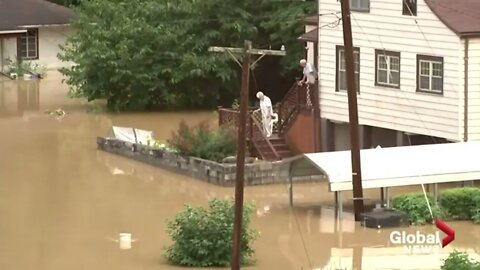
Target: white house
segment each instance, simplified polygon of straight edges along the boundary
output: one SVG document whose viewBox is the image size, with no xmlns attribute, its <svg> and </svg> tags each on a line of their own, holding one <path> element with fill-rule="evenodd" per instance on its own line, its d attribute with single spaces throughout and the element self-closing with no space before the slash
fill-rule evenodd
<svg viewBox="0 0 480 270">
<path fill-rule="evenodd" d="M 71 9 L 43 0 L 0 0 L 0 72 L 6 72 L 6 59 L 20 59 L 34 62 L 44 65 L 49 69 L 55 69 L 59 68 L 63 65 L 57 58 L 57 54 L 60 52 L 59 45 L 64 44 L 69 33 L 69 25 L 74 17 L 74 13 Z"/>
<path fill-rule="evenodd" d="M 384 147 L 411 144 L 468 141 L 480 140 L 480 15 L 480 0 L 350 0 L 356 77 L 358 88 L 358 105 L 362 148 L 368 148 L 379 145 Z M 313 60 L 318 64 L 319 78 L 319 96 L 323 149 L 328 151 L 349 149 L 348 107 L 344 58 L 342 22 L 337 23 L 340 16 L 341 6 L 338 0 L 318 0 L 319 8 L 319 16 L 315 18 L 318 24 L 317 48 L 318 59 Z M 309 53 L 310 62 L 316 57 Z M 311 39 L 310 46 L 316 41 Z"/>
</svg>

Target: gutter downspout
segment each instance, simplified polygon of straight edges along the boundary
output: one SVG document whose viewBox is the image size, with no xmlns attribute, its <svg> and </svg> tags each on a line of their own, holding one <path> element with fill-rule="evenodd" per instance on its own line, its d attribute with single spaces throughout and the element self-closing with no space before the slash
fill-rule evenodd
<svg viewBox="0 0 480 270">
<path fill-rule="evenodd" d="M 320 68 L 319 64 L 320 48 L 320 5 L 320 1 L 316 1 L 317 5 L 317 38 L 316 43 L 314 43 L 314 62 L 317 73 L 317 79 L 315 84 L 314 97 L 315 101 L 314 106 L 314 113 L 313 117 L 314 125 L 313 124 L 314 132 L 314 151 L 317 152 L 323 151 L 324 147 L 322 144 L 321 119 L 320 96 L 320 76 L 319 72 Z"/>
<path fill-rule="evenodd" d="M 468 37 L 465 38 L 464 49 L 464 134 L 463 138 L 464 142 L 468 142 L 468 112 L 469 114 L 468 107 L 468 82 L 469 84 L 468 75 L 469 71 L 468 67 L 469 63 L 468 61 L 469 55 L 469 41 Z"/>
<path fill-rule="evenodd" d="M 4 73 L 4 39 L 2 38 L 0 38 L 0 72 Z"/>
</svg>

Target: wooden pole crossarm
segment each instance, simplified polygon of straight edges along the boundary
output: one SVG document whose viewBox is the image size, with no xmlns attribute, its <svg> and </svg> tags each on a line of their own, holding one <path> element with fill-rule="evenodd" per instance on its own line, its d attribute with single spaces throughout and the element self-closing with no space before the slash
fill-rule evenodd
<svg viewBox="0 0 480 270">
<path fill-rule="evenodd" d="M 226 50 L 227 53 L 228 51 L 228 53 L 241 68 L 242 66 L 242 64 L 238 59 L 230 50 Z"/>
<path fill-rule="evenodd" d="M 284 56 L 286 55 L 286 51 L 280 50 L 272 50 L 254 49 L 250 49 L 246 52 L 253 55 L 265 55 L 280 56 Z M 231 53 L 242 54 L 246 51 L 242 48 L 224 47 L 220 47 L 212 46 L 207 50 L 210 52 L 223 52 L 228 51 Z"/>
<path fill-rule="evenodd" d="M 251 64 L 251 69 L 254 69 L 257 63 L 258 62 L 265 56 L 267 55 L 265 54 L 262 55 L 255 61 Z"/>
<path fill-rule="evenodd" d="M 232 255 L 231 266 L 231 270 L 240 270 L 240 260 L 241 256 L 240 252 L 241 248 L 241 238 L 244 194 L 244 177 L 245 157 L 246 135 L 248 112 L 248 105 L 250 69 L 261 59 L 266 55 L 279 56 L 285 56 L 286 52 L 283 50 L 278 51 L 274 50 L 266 50 L 252 49 L 252 45 L 250 41 L 245 41 L 244 48 L 220 47 L 213 46 L 208 49 L 209 52 L 227 52 L 242 68 L 242 81 L 240 97 L 240 107 L 238 131 L 236 170 L 235 189 L 235 212 Z M 251 66 L 251 55 L 262 55 L 254 62 Z M 235 54 L 239 54 L 243 56 L 243 63 L 242 65 Z"/>
<path fill-rule="evenodd" d="M 260 55 L 260 56 L 256 61 L 251 64 L 251 69 L 254 69 L 256 65 L 261 59 L 267 55 L 276 56 L 284 56 L 286 55 L 286 51 L 282 50 L 272 50 L 254 49 L 250 49 L 246 51 L 246 53 L 247 53 L 251 55 Z M 234 54 L 243 54 L 245 53 L 245 49 L 241 48 L 225 47 L 210 46 L 208 50 L 210 52 L 227 52 L 235 61 L 241 68 L 243 66 L 242 65 L 238 59 Z"/>
</svg>

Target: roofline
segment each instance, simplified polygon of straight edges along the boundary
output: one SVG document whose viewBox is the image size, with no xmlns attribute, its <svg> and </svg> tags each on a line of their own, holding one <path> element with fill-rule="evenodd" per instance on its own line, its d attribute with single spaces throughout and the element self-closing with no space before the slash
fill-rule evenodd
<svg viewBox="0 0 480 270">
<path fill-rule="evenodd" d="M 455 30 L 448 24 L 446 22 L 443 18 L 436 13 L 434 9 L 429 2 L 430 1 L 424 1 L 429 8 L 436 17 L 446 26 L 452 31 L 456 34 L 458 35 L 461 33 L 459 33 Z"/>
<path fill-rule="evenodd" d="M 302 21 L 307 25 L 317 26 L 318 24 L 318 14 L 309 16 L 303 18 Z M 308 19 L 312 17 L 316 17 L 315 21 L 310 20 Z"/>
<path fill-rule="evenodd" d="M 447 23 L 444 19 L 435 12 L 434 8 L 432 8 L 431 3 L 428 1 L 424 1 L 429 8 L 436 17 L 446 26 L 452 31 L 456 34 L 461 38 L 463 37 L 480 36 L 480 31 L 472 32 L 464 32 L 464 33 L 456 31 L 452 26 Z"/>
<path fill-rule="evenodd" d="M 314 28 L 314 29 L 302 34 L 302 35 L 297 38 L 297 40 L 304 42 L 307 42 L 318 43 L 318 27 Z M 313 39 L 305 38 L 304 36 L 312 32 L 313 32 L 316 31 L 317 36 Z"/>
<path fill-rule="evenodd" d="M 37 25 L 20 25 L 17 27 L 24 28 L 31 28 L 48 27 L 58 27 L 65 26 L 69 26 L 72 24 L 41 24 Z"/>
<path fill-rule="evenodd" d="M 462 38 L 480 38 L 480 32 L 469 32 L 465 33 L 461 33 L 459 36 Z"/>
<path fill-rule="evenodd" d="M 25 33 L 28 31 L 26 30 L 9 30 L 1 31 L 0 29 L 0 35 L 16 34 L 20 34 Z"/>
</svg>

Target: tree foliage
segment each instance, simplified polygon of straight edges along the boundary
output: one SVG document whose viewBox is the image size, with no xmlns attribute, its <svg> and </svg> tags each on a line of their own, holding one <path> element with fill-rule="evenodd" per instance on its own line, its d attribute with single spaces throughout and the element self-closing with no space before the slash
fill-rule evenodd
<svg viewBox="0 0 480 270">
<path fill-rule="evenodd" d="M 297 62 L 303 53 L 301 43 L 296 40 L 303 31 L 301 18 L 313 9 L 311 3 L 296 2 L 292 3 L 251 0 L 242 1 L 228 0 L 90 0 L 81 2 L 76 9 L 79 18 L 73 23 L 74 32 L 58 57 L 63 61 L 75 63 L 72 67 L 61 70 L 71 88 L 71 94 L 92 100 L 106 98 L 109 108 L 116 110 L 137 109 L 146 109 L 158 106 L 165 108 L 175 106 L 215 106 L 220 95 L 227 95 L 237 91 L 239 83 L 239 66 L 227 55 L 208 52 L 208 46 L 242 46 L 244 39 L 252 40 L 254 44 L 268 44 L 279 48 L 284 43 L 287 47 L 287 58 L 283 59 L 284 75 L 297 69 Z"/>
<path fill-rule="evenodd" d="M 70 7 L 71 6 L 75 6 L 79 5 L 82 0 L 51 0 L 47 0 L 49 1 L 57 4 L 66 6 Z M 84 1 L 89 1 L 87 0 L 83 0 Z"/>
</svg>

